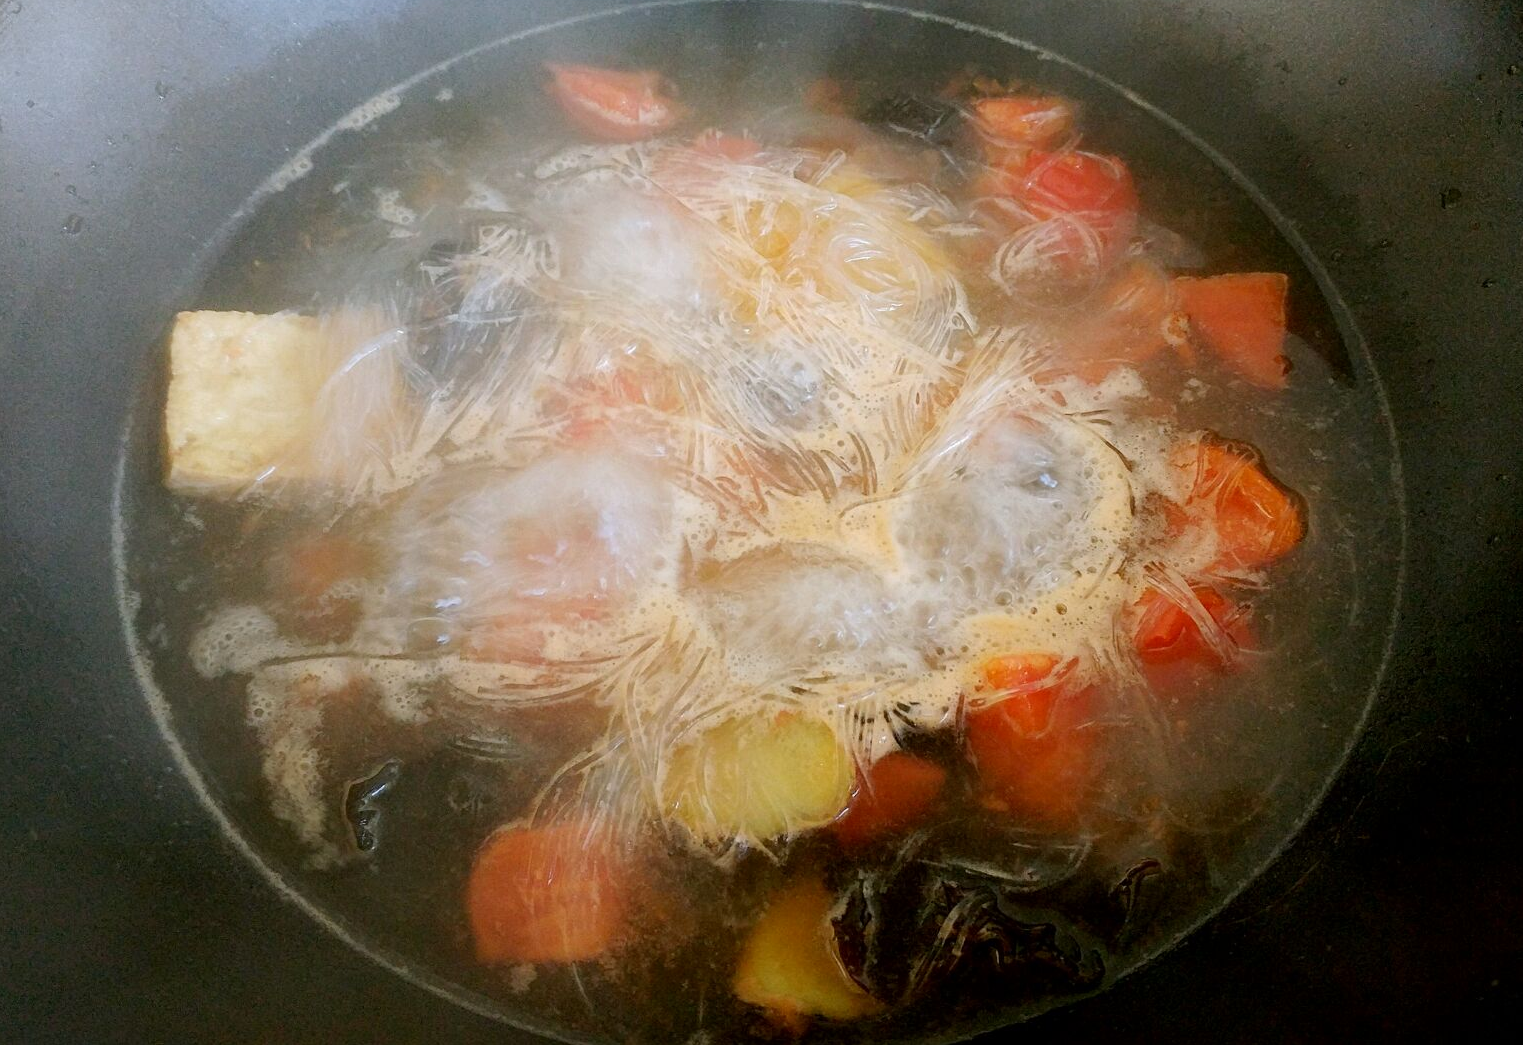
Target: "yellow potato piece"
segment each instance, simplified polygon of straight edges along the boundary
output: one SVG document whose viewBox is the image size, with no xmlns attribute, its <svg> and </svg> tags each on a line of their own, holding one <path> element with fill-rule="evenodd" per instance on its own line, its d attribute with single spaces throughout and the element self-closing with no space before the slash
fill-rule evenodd
<svg viewBox="0 0 1523 1045">
<path fill-rule="evenodd" d="M 842 163 L 837 165 L 817 180 L 817 184 L 823 189 L 855 199 L 868 197 L 883 189 L 883 183 L 860 168 L 849 163 Z"/>
<path fill-rule="evenodd" d="M 818 880 L 810 878 L 794 883 L 775 896 L 746 939 L 737 966 L 733 987 L 737 999 L 764 1007 L 785 1023 L 799 1024 L 806 1016 L 817 1016 L 843 1020 L 877 1014 L 884 1007 L 850 978 L 838 958 L 829 919 L 832 897 Z"/>
<path fill-rule="evenodd" d="M 824 249 L 845 221 L 853 221 L 857 213 L 843 214 L 835 203 L 816 198 L 812 201 L 805 190 L 795 199 L 752 200 L 743 207 L 738 219 L 728 215 L 720 219 L 721 226 L 734 232 L 790 285 L 806 282 L 831 299 L 852 300 L 853 294 L 916 290 L 915 262 L 923 263 L 934 276 L 946 273 L 950 263 L 938 244 L 896 206 L 872 199 L 886 188 L 883 183 L 850 164 L 840 164 L 816 181 L 816 188 L 862 205 L 882 223 L 870 232 L 861 226 L 854 227 L 853 238 L 832 253 Z M 755 313 L 757 302 L 743 291 L 739 297 L 747 315 Z"/>
<path fill-rule="evenodd" d="M 951 263 L 944 251 L 922 227 L 909 219 L 906 213 L 878 203 L 895 237 L 899 238 L 932 269 L 944 273 Z M 872 206 L 874 197 L 886 190 L 887 186 L 861 169 L 849 164 L 841 164 L 821 178 L 817 183 L 821 188 Z"/>
<path fill-rule="evenodd" d="M 730 719 L 674 749 L 660 788 L 663 814 L 686 827 L 700 841 L 713 843 L 737 840 L 763 842 L 823 824 L 835 818 L 849 802 L 855 774 L 850 753 L 828 725 L 817 720 L 787 712 L 749 714 Z"/>
<path fill-rule="evenodd" d="M 743 240 L 768 262 L 775 263 L 790 249 L 802 230 L 805 219 L 796 205 L 785 200 L 770 204 L 755 200 L 746 207 L 738 230 Z"/>
</svg>

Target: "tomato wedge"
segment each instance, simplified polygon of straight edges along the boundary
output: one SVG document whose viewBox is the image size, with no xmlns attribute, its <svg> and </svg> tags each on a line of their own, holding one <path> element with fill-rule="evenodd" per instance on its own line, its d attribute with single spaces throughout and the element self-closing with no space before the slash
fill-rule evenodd
<svg viewBox="0 0 1523 1045">
<path fill-rule="evenodd" d="M 931 761 L 902 752 L 891 752 L 875 762 L 858 783 L 846 812 L 833 826 L 836 836 L 846 847 L 857 847 L 917 823 L 932 807 L 944 788 L 947 774 L 945 768 Z"/>
<path fill-rule="evenodd" d="M 1305 523 L 1299 499 L 1264 473 L 1251 454 L 1206 439 L 1184 450 L 1177 461 L 1193 471 L 1194 479 L 1187 510 L 1205 511 L 1217 535 L 1218 553 L 1214 565 L 1221 568 L 1255 568 L 1267 565 L 1291 551 L 1305 536 Z"/>
<path fill-rule="evenodd" d="M 1238 669 L 1237 651 L 1255 649 L 1256 643 L 1247 608 L 1236 605 L 1216 590 L 1204 585 L 1191 585 L 1190 596 L 1218 627 L 1216 641 L 1208 640 L 1195 617 L 1172 596 L 1154 588 L 1147 589 L 1137 603 L 1133 639 L 1145 677 L 1155 695 L 1176 698 L 1189 695 L 1212 678 Z"/>
<path fill-rule="evenodd" d="M 1095 730 L 1086 728 L 1095 696 L 1091 688 L 1078 689 L 1066 683 L 1057 658 L 1047 654 L 1022 654 L 1000 658 L 985 666 L 985 679 L 994 688 L 1018 691 L 995 704 L 968 715 L 968 743 L 987 799 L 1018 816 L 1052 827 L 1066 827 L 1076 823 L 1097 767 Z"/>
<path fill-rule="evenodd" d="M 1098 228 L 1115 233 L 1120 238 L 1129 237 L 1135 225 L 1139 201 L 1130 171 L 1118 158 L 1077 151 L 1049 152 L 1037 150 L 1029 153 L 1019 171 L 1021 197 L 1040 218 L 1068 214 L 1086 218 Z"/>
<path fill-rule="evenodd" d="M 1135 232 L 1139 203 L 1130 170 L 1117 158 L 1076 151 L 1050 152 L 1031 148 L 1015 162 L 986 169 L 970 187 L 975 196 L 1012 200 L 1032 221 L 1019 235 L 1023 240 L 1036 239 L 1022 250 L 1035 250 L 1068 279 L 1093 279 L 1115 261 Z"/>
<path fill-rule="evenodd" d="M 574 64 L 545 63 L 551 76 L 550 91 L 571 123 L 593 139 L 610 142 L 634 142 L 654 137 L 672 129 L 686 114 L 686 110 L 670 94 L 661 75 L 654 71 L 621 71 Z"/>
<path fill-rule="evenodd" d="M 1207 640 L 1195 618 L 1173 598 L 1150 586 L 1136 604 L 1140 614 L 1133 632 L 1135 649 L 1144 662 L 1156 664 L 1189 661 L 1220 667 L 1229 666 L 1229 660 L 1217 646 Z M 1253 641 L 1245 612 L 1210 586 L 1191 586 L 1191 594 L 1232 644 L 1238 647 L 1250 647 Z"/>
<path fill-rule="evenodd" d="M 1167 348 L 1186 344 L 1183 318 L 1169 278 L 1153 264 L 1141 259 L 1132 259 L 1119 264 L 1098 290 L 1083 300 L 1075 314 L 1058 332 L 1063 349 L 1064 372 L 1072 372 L 1093 383 L 1103 380 L 1117 365 L 1142 365 Z"/>
<path fill-rule="evenodd" d="M 999 169 L 993 185 L 1021 203 L 1039 220 L 1068 215 L 1082 219 L 1117 246 L 1123 245 L 1135 229 L 1139 200 L 1130 171 L 1119 158 L 1079 151 L 1050 152 L 1033 148 L 1017 164 Z"/>
<path fill-rule="evenodd" d="M 1195 338 L 1238 375 L 1257 387 L 1275 390 L 1286 387 L 1289 364 L 1283 353 L 1286 330 L 1287 275 L 1279 273 L 1252 272 L 1199 278 L 1179 277 L 1174 280 L 1180 303 L 1189 320 Z"/>
<path fill-rule="evenodd" d="M 477 855 L 467 884 L 466 907 L 478 958 L 484 962 L 572 962 L 593 959 L 613 948 L 624 936 L 631 907 L 632 871 L 605 834 L 592 825 L 576 821 L 549 826 L 504 828 L 490 836 Z"/>
<path fill-rule="evenodd" d="M 974 126 L 981 138 L 987 162 L 996 167 L 1021 161 L 1029 149 L 1047 149 L 1061 142 L 1072 133 L 1075 121 L 1074 107 L 1065 99 L 1049 95 L 1017 95 L 982 97 L 972 103 Z"/>
<path fill-rule="evenodd" d="M 1057 689 L 1054 674 L 1061 660 L 1057 657 L 1046 653 L 1021 653 L 992 658 L 983 665 L 982 672 L 986 689 L 1012 694 L 1003 704 L 1009 705 L 1004 713 L 1013 719 L 1027 735 L 1036 735 L 1046 730 Z"/>
</svg>

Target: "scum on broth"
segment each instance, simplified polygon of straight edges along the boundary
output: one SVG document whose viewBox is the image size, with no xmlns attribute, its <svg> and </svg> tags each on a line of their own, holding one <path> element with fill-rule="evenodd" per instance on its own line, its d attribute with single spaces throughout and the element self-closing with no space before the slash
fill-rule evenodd
<svg viewBox="0 0 1523 1045">
<path fill-rule="evenodd" d="M 195 555 L 221 564 L 187 648 L 192 666 L 240 707 L 270 811 L 303 846 L 308 865 L 373 897 L 457 978 L 584 1031 L 658 1038 L 705 1027 L 722 1036 L 771 1025 L 824 1032 L 849 1017 L 908 1032 L 990 1007 L 1090 988 L 1146 950 L 1150 925 L 1201 907 L 1225 887 L 1214 868 L 1277 788 L 1276 753 L 1300 742 L 1264 711 L 1277 659 L 1294 654 L 1293 634 L 1255 643 L 1210 612 L 1191 589 L 1205 580 L 1249 608 L 1272 577 L 1257 565 L 1224 564 L 1211 527 L 1172 527 L 1159 505 L 1188 503 L 1195 475 L 1174 456 L 1209 426 L 1231 434 L 1236 403 L 1259 395 L 1200 353 L 1183 369 L 1170 351 L 1125 367 L 1074 348 L 1191 256 L 1189 245 L 1150 225 L 1112 256 L 1085 220 L 1042 220 L 971 188 L 992 153 L 970 130 L 967 93 L 955 104 L 916 100 L 964 128 L 955 139 L 889 133 L 909 101 L 852 106 L 875 126 L 804 105 L 705 117 L 732 136 L 693 138 L 701 123 L 628 145 L 509 144 L 489 137 L 414 145 L 381 181 L 361 169 L 340 181 L 303 257 L 273 263 L 290 306 L 312 315 L 315 362 L 310 427 L 206 526 Z M 544 831 L 566 824 L 640 868 L 634 896 L 667 895 L 619 926 L 612 945 L 570 960 L 492 952 L 461 906 L 473 850 L 504 821 Z M 836 844 L 840 802 L 720 781 L 719 762 L 762 747 L 756 772 L 795 770 L 764 750 L 778 723 L 816 722 L 862 795 L 873 765 L 896 751 L 944 773 L 931 813 L 860 848 Z M 1039 692 L 1060 677 L 1073 732 L 1097 738 L 1103 767 L 1076 808 L 1049 817 L 989 788 L 963 741 L 971 714 Z M 757 981 L 758 921 L 793 902 L 802 880 L 826 894 L 842 1003 L 804 1003 Z M 1218 668 L 1159 682 L 1133 650 L 1139 601 L 1152 591 L 1176 600 Z M 1024 651 L 1053 657 L 1051 680 L 991 686 L 982 672 L 989 659 Z M 665 970 L 686 986 L 657 1006 L 639 997 Z M 1188 355 L 1174 307 L 1157 336 Z M 346 559 L 320 591 L 305 579 Z M 381 885 L 356 883 L 360 865 L 377 869 Z M 1124 271 L 1138 286 L 1105 297 Z"/>
</svg>

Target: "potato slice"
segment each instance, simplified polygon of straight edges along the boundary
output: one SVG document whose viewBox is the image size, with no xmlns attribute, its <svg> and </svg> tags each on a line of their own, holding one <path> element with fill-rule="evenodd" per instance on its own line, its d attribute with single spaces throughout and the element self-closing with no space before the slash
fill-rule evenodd
<svg viewBox="0 0 1523 1045">
<path fill-rule="evenodd" d="M 775 896 L 744 942 L 733 984 L 737 999 L 766 1008 L 779 1022 L 799 1028 L 809 1016 L 843 1020 L 877 1014 L 884 1007 L 849 977 L 839 959 L 829 918 L 833 899 L 818 879 L 807 878 L 794 883 Z"/>
<path fill-rule="evenodd" d="M 686 827 L 700 841 L 712 844 L 735 840 L 760 843 L 830 822 L 848 805 L 855 776 L 850 752 L 827 724 L 792 712 L 762 713 L 731 718 L 675 748 L 660 787 L 662 814 Z"/>
</svg>

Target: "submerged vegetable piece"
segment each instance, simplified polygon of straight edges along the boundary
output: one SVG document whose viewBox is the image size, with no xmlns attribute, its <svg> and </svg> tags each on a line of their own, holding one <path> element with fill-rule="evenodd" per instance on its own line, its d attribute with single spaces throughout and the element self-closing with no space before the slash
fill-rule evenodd
<svg viewBox="0 0 1523 1045">
<path fill-rule="evenodd" d="M 842 1020 L 859 1018 L 879 1012 L 883 1006 L 852 980 L 840 961 L 830 920 L 834 898 L 816 878 L 804 878 L 774 896 L 744 942 L 734 978 L 734 993 L 739 1000 L 763 1007 L 780 1023 L 801 1031 L 811 1016 Z"/>
<path fill-rule="evenodd" d="M 693 142 L 693 149 L 703 155 L 725 159 L 735 163 L 746 163 L 756 158 L 762 149 L 760 143 L 747 136 L 730 134 L 722 131 L 711 129 L 699 135 Z"/>
<path fill-rule="evenodd" d="M 532 632 L 603 615 L 625 602 L 649 576 L 666 530 L 671 493 L 640 461 L 619 458 L 607 451 L 549 453 L 522 469 L 462 468 L 446 471 L 413 489 L 394 516 L 388 538 L 396 554 L 388 585 L 391 601 L 428 633 L 472 635 L 470 654 L 481 660 L 514 659 L 492 651 L 540 644 Z"/>
<path fill-rule="evenodd" d="M 1005 713 L 1017 721 L 1026 734 L 1035 735 L 1046 729 L 1057 688 L 1054 673 L 1060 662 L 1058 657 L 1045 653 L 1021 653 L 995 657 L 984 664 L 982 671 L 984 682 L 988 689 L 1011 694 L 1003 703 L 1007 705 Z"/>
<path fill-rule="evenodd" d="M 1020 161 L 1029 149 L 1047 149 L 1059 143 L 1074 131 L 1074 110 L 1070 102 L 1057 96 L 1029 94 L 1013 94 L 980 98 L 972 104 L 975 127 L 982 140 L 987 161 L 996 166 Z"/>
<path fill-rule="evenodd" d="M 595 958 L 615 947 L 626 935 L 633 872 L 607 835 L 590 823 L 571 822 L 542 827 L 507 827 L 492 835 L 477 854 L 467 886 L 467 911 L 478 958 L 485 962 L 574 962 Z"/>
<path fill-rule="evenodd" d="M 318 534 L 294 541 L 273 559 L 270 568 L 272 585 L 289 627 L 299 636 L 310 641 L 325 642 L 344 641 L 352 633 L 360 614 L 358 584 L 372 564 L 370 552 L 356 540 L 337 534 Z"/>
<path fill-rule="evenodd" d="M 857 787 L 847 811 L 834 825 L 836 836 L 847 847 L 858 847 L 917 823 L 931 810 L 944 789 L 947 774 L 945 768 L 933 762 L 902 752 L 891 752 L 873 764 Z"/>
<path fill-rule="evenodd" d="M 1195 337 L 1237 374 L 1253 384 L 1266 389 L 1280 389 L 1286 387 L 1289 364 L 1282 353 L 1286 334 L 1286 306 L 1288 279 L 1285 274 L 1260 272 L 1223 275 L 1203 278 L 1178 277 L 1174 282 L 1183 310 L 1187 313 Z"/>
<path fill-rule="evenodd" d="M 1132 233 L 1137 217 L 1138 199 L 1130 171 L 1122 161 L 1114 157 L 1076 151 L 1053 153 L 1035 151 L 1028 155 L 1019 171 L 1022 180 L 1018 191 L 1021 198 L 1039 218 L 1064 214 L 1087 219 L 1112 249 L 1119 248 Z"/>
<path fill-rule="evenodd" d="M 1154 696 L 1172 699 L 1186 697 L 1215 678 L 1242 668 L 1241 652 L 1256 648 L 1248 607 L 1236 605 L 1211 587 L 1196 585 L 1191 587 L 1188 596 L 1149 588 L 1138 601 L 1133 632 L 1134 647 L 1140 659 L 1142 672 Z"/>
<path fill-rule="evenodd" d="M 922 145 L 929 144 L 933 145 L 949 143 L 962 124 L 959 108 L 948 101 L 920 96 L 896 94 L 876 100 L 862 111 L 861 118 L 869 125 L 881 127 L 905 136 Z"/>
<path fill-rule="evenodd" d="M 990 169 L 975 188 L 985 193 L 1014 199 L 1037 221 L 1065 219 L 1065 237 L 1070 254 L 1075 258 L 1097 253 L 1102 264 L 1113 260 L 1135 231 L 1139 201 L 1130 171 L 1119 158 L 1078 151 L 1049 152 L 1033 149 L 1012 165 Z"/>
<path fill-rule="evenodd" d="M 546 414 L 562 422 L 567 443 L 584 446 L 601 441 L 652 450 L 661 445 L 665 422 L 681 408 L 681 394 L 674 375 L 655 364 L 632 357 L 620 364 L 574 382 L 568 393 L 547 404 Z"/>
<path fill-rule="evenodd" d="M 971 712 L 967 721 L 968 744 L 987 796 L 1019 816 L 1057 829 L 1073 825 L 1082 810 L 1086 791 L 1097 770 L 1096 731 L 1087 727 L 1094 692 L 1067 684 L 1054 658 L 1046 654 L 1023 654 L 996 659 L 984 674 L 992 687 L 1017 690 L 996 704 Z"/>
<path fill-rule="evenodd" d="M 1120 263 L 1098 290 L 1079 304 L 1079 313 L 1059 331 L 1063 357 L 1076 374 L 1093 383 L 1104 379 L 1117 365 L 1142 365 L 1166 348 L 1186 346 L 1185 323 L 1169 279 L 1154 265 L 1139 258 Z"/>
<path fill-rule="evenodd" d="M 803 91 L 804 104 L 817 112 L 829 115 L 844 116 L 849 112 L 856 99 L 857 88 L 830 77 L 819 77 L 806 85 Z"/>
<path fill-rule="evenodd" d="M 1154 664 L 1188 661 L 1220 667 L 1230 666 L 1234 649 L 1251 645 L 1246 612 L 1211 587 L 1196 585 L 1190 589 L 1193 599 L 1216 626 L 1217 633 L 1208 640 L 1196 618 L 1173 597 L 1153 588 L 1147 589 L 1137 604 L 1139 615 L 1134 631 L 1134 644 L 1138 654 L 1146 662 Z"/>
<path fill-rule="evenodd" d="M 832 729 L 825 723 L 790 711 L 776 714 L 759 713 L 731 718 L 675 748 L 660 787 L 663 811 L 705 843 L 723 843 L 732 840 L 763 842 L 830 822 L 849 804 L 855 778 L 850 755 Z"/>
<path fill-rule="evenodd" d="M 685 116 L 685 109 L 671 96 L 660 73 L 653 71 L 627 71 L 604 69 L 583 65 L 547 63 L 546 67 L 552 76 L 550 90 L 570 122 L 594 139 L 612 142 L 632 142 L 651 138 L 670 130 Z"/>
<path fill-rule="evenodd" d="M 1226 569 L 1263 567 L 1289 553 L 1305 536 L 1305 523 L 1298 499 L 1264 473 L 1249 454 L 1211 441 L 1203 441 L 1178 451 L 1176 462 L 1194 471 L 1194 481 L 1187 509 L 1206 509 L 1217 536 L 1217 567 Z"/>
<path fill-rule="evenodd" d="M 1009 1002 L 1094 985 L 1105 968 L 1094 940 L 1051 903 L 1051 890 L 1076 877 L 1087 860 L 1091 843 L 1025 829 L 1006 818 L 981 817 L 975 821 L 943 821 L 916 835 L 915 848 L 890 862 L 859 867 L 831 912 L 836 948 L 849 975 L 875 997 L 892 1003 L 987 999 Z"/>
</svg>

